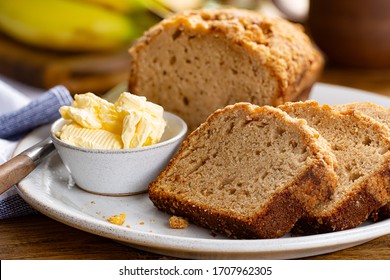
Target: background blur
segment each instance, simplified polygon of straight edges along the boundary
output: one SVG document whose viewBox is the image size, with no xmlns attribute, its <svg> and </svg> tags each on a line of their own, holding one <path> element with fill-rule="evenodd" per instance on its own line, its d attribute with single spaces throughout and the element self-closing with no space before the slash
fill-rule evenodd
<svg viewBox="0 0 390 280">
<path fill-rule="evenodd" d="M 323 52 L 327 60 L 327 67 L 331 69 L 346 67 L 364 76 L 377 74 L 388 82 L 390 62 L 390 1 L 386 0 L 246 0 L 223 0 L 219 1 L 191 0 L 184 1 L 176 0 L 0 0 L 0 74 L 34 87 L 47 89 L 59 84 L 65 85 L 73 94 L 90 91 L 101 95 L 128 79 L 129 57 L 127 51 L 133 41 L 141 36 L 143 32 L 164 18 L 177 11 L 189 9 L 216 7 L 224 5 L 255 10 L 274 16 L 279 16 L 304 25 L 306 31 Z M 337 75 L 338 69 L 327 75 Z"/>
</svg>

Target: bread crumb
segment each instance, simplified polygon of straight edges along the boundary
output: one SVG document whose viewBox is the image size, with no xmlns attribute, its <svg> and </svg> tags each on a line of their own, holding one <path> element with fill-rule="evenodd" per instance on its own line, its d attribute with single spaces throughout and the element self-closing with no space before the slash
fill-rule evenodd
<svg viewBox="0 0 390 280">
<path fill-rule="evenodd" d="M 112 216 L 106 219 L 109 222 L 113 224 L 119 225 L 123 225 L 123 222 L 124 224 L 126 218 L 126 214 L 122 213 L 122 214 Z"/>
<path fill-rule="evenodd" d="M 189 226 L 189 222 L 184 218 L 176 216 L 172 216 L 169 220 L 169 224 L 170 228 L 175 229 L 183 229 L 188 227 Z"/>
</svg>

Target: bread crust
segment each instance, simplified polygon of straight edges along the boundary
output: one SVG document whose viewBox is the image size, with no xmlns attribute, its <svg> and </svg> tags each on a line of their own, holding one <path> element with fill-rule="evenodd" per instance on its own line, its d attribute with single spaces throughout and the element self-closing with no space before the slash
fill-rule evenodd
<svg viewBox="0 0 390 280">
<path fill-rule="evenodd" d="M 170 162 L 168 166 L 149 187 L 149 197 L 156 207 L 165 212 L 176 215 L 186 217 L 192 222 L 199 225 L 234 238 L 274 238 L 283 236 L 291 230 L 297 220 L 319 203 L 329 199 L 338 183 L 334 168 L 335 164 L 333 155 L 320 142 L 318 133 L 306 125 L 305 121 L 290 118 L 287 114 L 275 108 L 267 107 L 259 107 L 248 104 L 241 103 L 233 106 L 228 106 L 222 110 L 218 110 L 208 118 L 206 122 L 188 136 L 175 156 Z M 163 179 L 174 169 L 176 164 L 186 152 L 191 143 L 192 139 L 206 130 L 210 122 L 217 121 L 220 116 L 232 110 L 247 110 L 248 120 L 259 118 L 263 114 L 271 114 L 280 121 L 287 122 L 300 131 L 302 139 L 310 151 L 311 162 L 307 163 L 307 167 L 294 177 L 294 180 L 287 183 L 271 196 L 266 204 L 253 215 L 249 216 L 235 215 L 228 211 L 213 208 L 212 205 L 203 205 L 189 197 L 184 197 L 164 191 Z"/>
<path fill-rule="evenodd" d="M 376 193 L 372 190 L 372 186 L 375 186 L 378 190 L 382 192 L 382 197 L 388 197 L 383 192 L 388 191 L 390 184 L 390 177 L 389 171 L 390 165 L 387 164 L 387 166 L 365 180 L 360 188 L 343 201 L 337 205 L 337 207 L 319 216 L 305 216 L 298 221 L 293 229 L 294 233 L 301 234 L 313 234 L 339 231 L 356 227 L 368 219 L 373 212 L 375 212 L 384 205 L 384 199 L 378 199 L 378 193 Z"/>
</svg>

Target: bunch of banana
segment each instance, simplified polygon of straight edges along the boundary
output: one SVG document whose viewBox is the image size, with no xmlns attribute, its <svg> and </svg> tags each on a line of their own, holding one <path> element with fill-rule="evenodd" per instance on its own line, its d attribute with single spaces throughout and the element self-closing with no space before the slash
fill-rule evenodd
<svg viewBox="0 0 390 280">
<path fill-rule="evenodd" d="M 145 16 L 145 18 L 139 19 L 140 10 L 145 13 L 146 9 L 142 4 L 142 0 L 0 0 L 0 31 L 18 40 L 27 44 L 48 49 L 63 51 L 92 51 L 113 50 L 124 46 L 137 37 L 147 28 L 156 22 L 156 19 Z M 132 11 L 136 13 L 135 20 L 131 16 Z M 137 21 L 144 21 L 138 25 Z"/>
<path fill-rule="evenodd" d="M 119 12 L 119 13 L 128 14 L 134 11 L 142 9 L 144 7 L 142 3 L 144 1 L 142 0 L 74 0 L 80 2 L 85 2 L 97 5 L 99 5 L 108 9 Z"/>
</svg>

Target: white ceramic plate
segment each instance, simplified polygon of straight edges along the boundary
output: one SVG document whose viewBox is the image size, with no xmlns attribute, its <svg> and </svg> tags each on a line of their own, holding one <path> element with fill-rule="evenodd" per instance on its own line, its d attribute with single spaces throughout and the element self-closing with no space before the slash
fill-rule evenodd
<svg viewBox="0 0 390 280">
<path fill-rule="evenodd" d="M 73 185 L 71 177 L 57 154 L 53 153 L 33 172 L 19 184 L 18 189 L 21 196 L 36 209 L 46 215 L 67 225 L 95 234 L 116 240 L 130 246 L 152 252 L 176 257 L 196 259 L 290 259 L 322 254 L 339 250 L 357 245 L 390 233 L 390 219 L 375 223 L 366 223 L 357 228 L 339 232 L 301 237 L 286 236 L 278 239 L 260 240 L 233 240 L 217 235 L 213 235 L 207 230 L 191 224 L 187 229 L 169 229 L 168 220 L 170 216 L 157 210 L 148 199 L 147 194 L 123 197 L 108 197 L 91 194 L 81 190 Z M 318 84 L 314 87 L 310 98 L 322 103 L 337 104 L 359 101 L 370 101 L 390 108 L 390 98 L 385 97 L 366 92 L 348 88 L 323 84 Z M 48 136 L 49 126 L 38 128 L 30 134 L 19 144 L 16 154 Z M 126 213 L 127 217 L 124 225 L 120 226 L 109 223 L 105 218 L 122 213 Z"/>
</svg>

